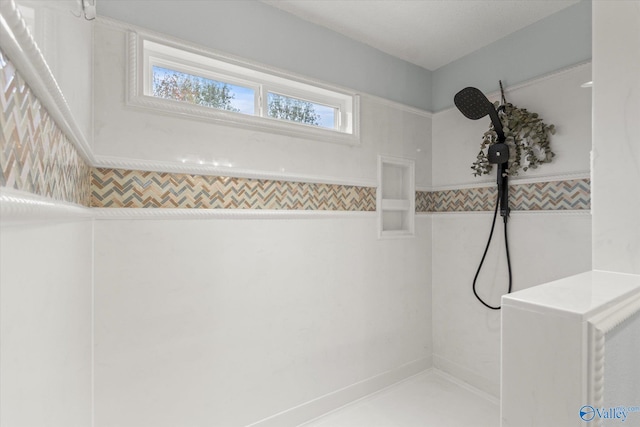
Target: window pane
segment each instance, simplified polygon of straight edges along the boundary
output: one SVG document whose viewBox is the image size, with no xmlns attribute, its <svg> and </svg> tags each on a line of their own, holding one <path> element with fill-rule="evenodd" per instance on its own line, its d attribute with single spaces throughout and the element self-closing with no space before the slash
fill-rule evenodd
<svg viewBox="0 0 640 427">
<path fill-rule="evenodd" d="M 171 99 L 214 108 L 254 115 L 255 111 L 255 89 L 230 84 L 184 73 L 174 70 L 153 66 L 153 96 L 167 99 Z"/>
<path fill-rule="evenodd" d="M 274 118 L 292 121 L 331 129 L 335 129 L 335 120 L 337 109 L 335 108 L 295 98 L 285 96 L 269 92 L 267 97 L 268 107 L 268 116 Z"/>
</svg>

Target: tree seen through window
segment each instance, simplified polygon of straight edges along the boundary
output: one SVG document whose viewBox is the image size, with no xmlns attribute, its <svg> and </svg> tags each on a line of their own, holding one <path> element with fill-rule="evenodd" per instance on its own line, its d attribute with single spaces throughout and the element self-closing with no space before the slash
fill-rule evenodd
<svg viewBox="0 0 640 427">
<path fill-rule="evenodd" d="M 223 110 L 255 115 L 255 93 L 254 89 L 205 78 L 160 67 L 153 66 L 153 96 L 166 99 L 170 99 Z M 322 127 L 335 128 L 335 108 L 325 106 L 307 101 L 269 92 L 267 98 L 267 115 L 273 118 Z"/>
</svg>

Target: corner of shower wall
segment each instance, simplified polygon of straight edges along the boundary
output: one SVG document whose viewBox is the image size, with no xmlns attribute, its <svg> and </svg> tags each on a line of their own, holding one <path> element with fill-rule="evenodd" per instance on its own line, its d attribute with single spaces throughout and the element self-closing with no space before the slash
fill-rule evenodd
<svg viewBox="0 0 640 427">
<path fill-rule="evenodd" d="M 93 248 L 91 216 L 86 208 L 89 202 L 89 163 L 65 129 L 61 113 L 51 99 L 64 99 L 46 61 L 31 37 L 34 27 L 28 30 L 14 1 L 0 4 L 0 13 L 4 24 L 0 34 L 0 97 L 2 132 L 0 139 L 0 264 L 1 307 L 0 350 L 1 425 L 46 425 L 51 426 L 92 425 L 92 260 Z M 27 15 L 35 21 L 52 23 L 56 12 L 32 9 Z M 66 19 L 69 11 L 64 10 L 62 20 Z"/>
<path fill-rule="evenodd" d="M 500 312 L 486 309 L 473 295 L 472 284 L 489 234 L 495 202 L 495 176 L 474 177 L 470 167 L 477 155 L 481 138 L 489 125 L 489 120 L 469 121 L 453 107 L 433 114 L 433 187 L 422 199 L 433 213 L 433 274 L 432 278 L 434 366 L 494 396 L 500 396 Z M 589 270 L 591 266 L 590 166 L 589 155 L 591 143 L 591 92 L 579 86 L 591 78 L 591 63 L 583 63 L 506 88 L 507 101 L 540 114 L 545 122 L 555 124 L 560 131 L 551 138 L 552 148 L 557 154 L 554 162 L 511 179 L 511 217 L 509 221 L 509 241 L 513 273 L 513 289 L 520 290 Z M 500 296 L 508 289 L 507 267 L 504 257 L 504 240 L 500 227 L 496 227 L 496 232 L 477 283 L 478 293 L 493 305 L 500 305 Z M 499 101 L 500 93 L 488 93 L 490 101 Z"/>
</svg>

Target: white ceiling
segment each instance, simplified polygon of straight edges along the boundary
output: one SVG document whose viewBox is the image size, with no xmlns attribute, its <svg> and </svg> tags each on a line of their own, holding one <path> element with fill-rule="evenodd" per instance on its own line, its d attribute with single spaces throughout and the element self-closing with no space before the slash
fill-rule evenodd
<svg viewBox="0 0 640 427">
<path fill-rule="evenodd" d="M 265 3 L 293 14 L 303 19 L 328 28 L 387 53 L 430 70 L 434 70 L 573 4 L 581 0 L 377 0 L 261 0 Z"/>
</svg>

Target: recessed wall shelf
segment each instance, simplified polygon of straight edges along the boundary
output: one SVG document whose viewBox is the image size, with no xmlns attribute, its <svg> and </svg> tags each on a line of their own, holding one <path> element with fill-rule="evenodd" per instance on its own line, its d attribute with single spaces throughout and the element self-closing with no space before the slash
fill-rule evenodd
<svg viewBox="0 0 640 427">
<path fill-rule="evenodd" d="M 415 164 L 413 160 L 383 156 L 378 156 L 378 165 L 377 210 L 378 216 L 378 238 L 410 237 L 414 235 L 415 199 Z"/>
</svg>

